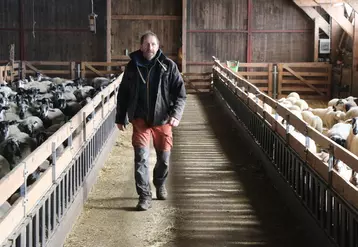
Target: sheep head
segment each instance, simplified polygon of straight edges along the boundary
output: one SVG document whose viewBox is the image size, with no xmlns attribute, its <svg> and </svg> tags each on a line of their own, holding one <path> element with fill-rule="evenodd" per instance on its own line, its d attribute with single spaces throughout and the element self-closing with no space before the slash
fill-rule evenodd
<svg viewBox="0 0 358 247">
<path fill-rule="evenodd" d="M 45 104 L 42 104 L 40 107 L 39 111 L 39 115 L 41 119 L 43 119 L 47 117 L 48 115 L 49 109 L 49 105 Z"/>
<path fill-rule="evenodd" d="M 346 147 L 346 140 L 341 137 L 342 136 L 336 135 L 334 135 L 330 137 L 330 139 L 343 147 Z"/>
<path fill-rule="evenodd" d="M 19 107 L 20 108 L 19 115 L 20 119 L 24 119 L 25 118 L 25 114 L 27 111 L 29 107 L 27 104 L 20 104 Z"/>
<path fill-rule="evenodd" d="M 36 136 L 36 141 L 38 146 L 39 146 L 43 143 L 48 139 L 48 135 L 44 132 L 39 132 Z"/>
<path fill-rule="evenodd" d="M 15 164 L 16 166 L 15 157 L 22 157 L 20 147 L 18 140 L 11 138 L 10 140 L 9 138 L 4 147 L 4 157 L 10 162 L 8 163 Z M 11 169 L 13 168 L 12 166 Z"/>
<path fill-rule="evenodd" d="M 354 117 L 356 118 L 352 118 L 352 130 L 354 135 L 357 135 L 358 131 L 358 117 Z"/>
<path fill-rule="evenodd" d="M 9 134 L 9 122 L 7 121 L 0 121 L 0 142 L 4 141 L 7 138 Z"/>
</svg>

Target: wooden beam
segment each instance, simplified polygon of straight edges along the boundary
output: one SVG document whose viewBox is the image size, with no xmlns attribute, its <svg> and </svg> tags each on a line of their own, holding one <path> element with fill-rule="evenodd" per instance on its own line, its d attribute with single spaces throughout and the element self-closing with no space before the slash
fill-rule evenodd
<svg viewBox="0 0 358 247">
<path fill-rule="evenodd" d="M 354 23 L 355 28 L 354 28 L 353 47 L 353 56 L 352 67 L 351 86 L 351 94 L 356 96 L 357 94 L 358 96 L 358 16 L 357 12 L 355 12 Z"/>
<path fill-rule="evenodd" d="M 317 17 L 315 20 L 314 39 L 314 62 L 318 62 L 319 48 L 319 22 Z"/>
<path fill-rule="evenodd" d="M 86 67 L 99 76 L 103 76 L 102 77 L 104 76 L 101 72 L 96 69 L 91 65 L 87 63 L 85 63 Z"/>
<path fill-rule="evenodd" d="M 112 20 L 178 20 L 176 21 L 182 20 L 182 16 L 164 15 L 112 15 Z"/>
<path fill-rule="evenodd" d="M 347 34 L 346 32 L 343 32 L 340 38 L 339 44 L 338 47 L 341 51 L 342 48 L 342 45 L 346 38 Z M 353 20 L 355 15 L 355 11 L 352 11 L 348 19 L 352 24 L 352 22 Z"/>
<path fill-rule="evenodd" d="M 329 4 L 321 4 L 320 7 L 324 9 L 342 28 L 349 36 L 353 38 L 353 26 L 351 22 L 343 15 L 337 12 L 336 8 Z"/>
<path fill-rule="evenodd" d="M 331 53 L 330 58 L 331 56 L 331 61 L 335 62 L 336 61 L 338 56 L 339 50 L 340 39 L 342 34 L 345 33 L 342 29 L 340 25 L 334 20 L 332 20 L 331 26 L 332 24 L 331 35 Z M 344 7 L 342 4 L 341 6 L 337 6 L 335 7 L 337 14 L 344 16 Z"/>
<path fill-rule="evenodd" d="M 312 20 L 318 19 L 317 22 L 319 26 L 320 29 L 329 36 L 330 36 L 329 27 L 330 26 L 328 22 L 312 7 L 302 6 L 299 5 L 300 0 L 293 0 Z"/>
<path fill-rule="evenodd" d="M 344 2 L 345 2 L 351 6 L 355 12 L 358 12 L 358 1 L 356 0 L 344 0 Z"/>
<path fill-rule="evenodd" d="M 344 0 L 295 0 L 296 4 L 299 6 L 309 6 L 311 7 L 316 6 L 320 6 L 320 4 L 329 4 L 344 3 Z"/>
<path fill-rule="evenodd" d="M 182 15 L 183 13 L 182 20 L 182 73 L 184 73 L 186 72 L 186 68 L 187 62 L 186 63 L 187 57 L 186 58 L 187 50 L 187 0 L 183 0 L 182 3 Z"/>
<path fill-rule="evenodd" d="M 111 31 L 111 20 L 112 22 L 111 13 L 112 13 L 111 8 L 111 0 L 107 0 L 107 17 L 106 38 L 106 58 L 107 62 L 111 62 L 111 42 L 112 38 Z"/>
</svg>

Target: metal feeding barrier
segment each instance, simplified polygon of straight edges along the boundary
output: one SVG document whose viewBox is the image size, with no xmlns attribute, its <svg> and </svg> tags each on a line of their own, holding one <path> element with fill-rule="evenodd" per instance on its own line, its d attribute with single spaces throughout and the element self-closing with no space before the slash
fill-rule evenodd
<svg viewBox="0 0 358 247">
<path fill-rule="evenodd" d="M 222 65 L 218 59 L 214 58 L 213 75 L 213 91 L 239 123 L 257 148 L 268 161 L 269 165 L 284 186 L 298 203 L 308 212 L 309 218 L 319 226 L 331 242 L 338 246 L 357 247 L 358 243 L 358 191 L 355 186 L 342 179 L 332 167 L 335 158 L 341 160 L 357 172 L 358 160 L 356 156 L 313 129 L 286 109 L 279 105 L 275 100 L 264 94 L 254 85 Z M 280 123 L 267 110 L 268 105 L 287 121 L 287 126 L 291 125 L 305 136 L 306 143 L 301 143 Z M 329 159 L 328 164 L 319 159 L 308 148 L 310 140 L 313 140 L 329 153 Z"/>
<path fill-rule="evenodd" d="M 0 205 L 6 201 L 20 188 L 21 196 L 12 206 L 10 210 L 0 222 L 0 246 L 24 246 L 28 247 L 49 246 L 62 246 L 66 236 L 81 210 L 90 188 L 95 181 L 100 168 L 110 151 L 116 136 L 115 120 L 116 110 L 116 96 L 123 74 L 100 92 L 69 121 L 50 137 L 19 164 L 8 174 L 0 180 Z M 26 181 L 28 174 L 30 174 L 50 156 L 52 156 L 52 164 L 33 185 L 27 186 Z M 56 148 L 67 140 L 68 145 L 60 157 L 56 157 Z"/>
</svg>

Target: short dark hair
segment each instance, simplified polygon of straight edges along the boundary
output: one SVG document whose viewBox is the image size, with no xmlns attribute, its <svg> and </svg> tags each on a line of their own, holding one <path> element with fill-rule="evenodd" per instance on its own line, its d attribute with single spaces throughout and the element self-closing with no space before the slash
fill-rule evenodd
<svg viewBox="0 0 358 247">
<path fill-rule="evenodd" d="M 153 32 L 149 30 L 145 32 L 144 32 L 141 37 L 140 40 L 140 44 L 142 45 L 145 39 L 149 36 L 154 36 L 157 40 L 159 45 L 159 41 L 160 43 L 158 36 Z"/>
</svg>

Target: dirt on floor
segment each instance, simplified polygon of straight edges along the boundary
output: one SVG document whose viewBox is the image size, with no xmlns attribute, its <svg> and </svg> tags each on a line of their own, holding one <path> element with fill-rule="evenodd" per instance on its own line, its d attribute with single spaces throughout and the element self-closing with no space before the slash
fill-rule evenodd
<svg viewBox="0 0 358 247">
<path fill-rule="evenodd" d="M 136 246 L 165 246 L 166 241 L 170 241 L 171 232 L 173 227 L 174 217 L 176 209 L 169 205 L 168 201 L 161 201 L 153 200 L 153 207 L 150 211 L 144 212 L 137 212 L 135 209 L 138 197 L 135 190 L 134 178 L 133 149 L 131 143 L 131 126 L 124 132 L 120 132 L 118 139 L 104 167 L 101 171 L 97 182 L 90 193 L 82 213 L 75 225 L 71 233 L 66 240 L 65 247 L 101 247 Z M 154 165 L 155 159 L 155 154 L 152 150 L 150 163 Z M 152 185 L 153 196 L 155 196 L 155 191 Z"/>
</svg>

